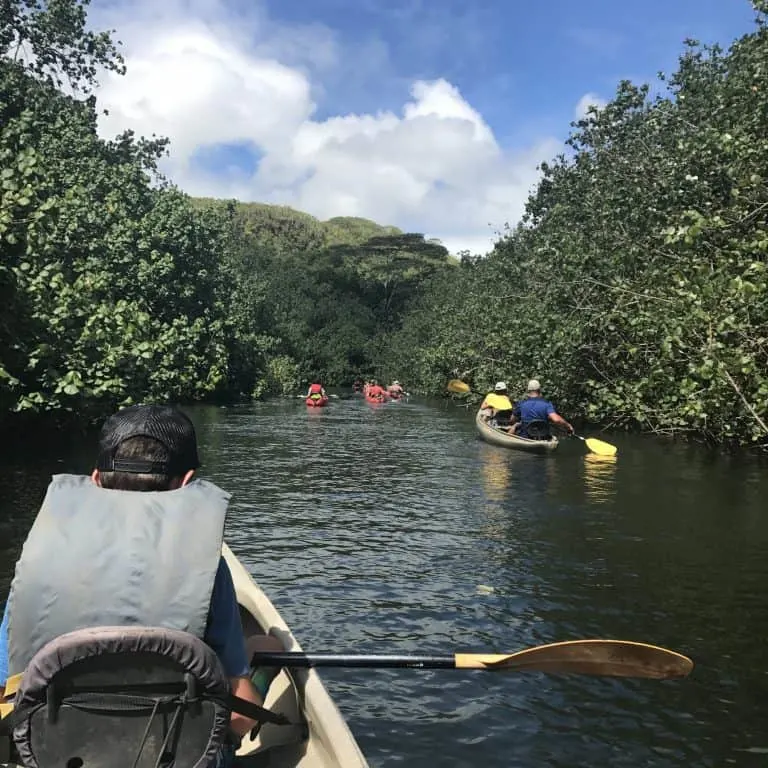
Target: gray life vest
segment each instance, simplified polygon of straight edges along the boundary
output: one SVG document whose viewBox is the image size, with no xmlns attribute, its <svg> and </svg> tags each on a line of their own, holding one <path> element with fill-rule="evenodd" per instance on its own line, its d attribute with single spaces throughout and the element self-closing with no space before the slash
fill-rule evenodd
<svg viewBox="0 0 768 768">
<path fill-rule="evenodd" d="M 54 475 L 16 567 L 9 597 L 9 676 L 23 672 L 36 653 L 50 641 L 68 632 L 91 627 L 149 626 L 184 631 L 203 639 L 206 628 L 212 590 L 221 555 L 224 524 L 230 495 L 208 481 L 196 480 L 178 490 L 158 492 L 136 492 L 104 489 L 94 484 L 89 476 Z"/>
</svg>

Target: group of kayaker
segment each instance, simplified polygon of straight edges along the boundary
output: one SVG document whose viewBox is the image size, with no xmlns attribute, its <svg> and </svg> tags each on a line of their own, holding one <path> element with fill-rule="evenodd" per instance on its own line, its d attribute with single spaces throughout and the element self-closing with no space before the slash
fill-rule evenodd
<svg viewBox="0 0 768 768">
<path fill-rule="evenodd" d="M 408 394 L 399 381 L 395 380 L 386 388 L 381 386 L 376 379 L 363 380 L 357 379 L 353 384 L 353 391 L 363 393 L 367 401 L 374 403 L 400 399 Z M 329 397 L 321 383 L 316 381 L 310 384 L 304 400 L 307 406 L 320 407 L 327 405 Z"/>
<path fill-rule="evenodd" d="M 397 400 L 407 395 L 406 391 L 398 380 L 394 380 L 390 385 L 385 388 L 380 385 L 377 380 L 372 378 L 367 380 L 356 379 L 352 386 L 354 392 L 362 392 L 367 400 L 381 402 L 391 399 Z"/>
<path fill-rule="evenodd" d="M 531 378 L 527 383 L 526 396 L 515 404 L 510 400 L 506 382 L 502 381 L 497 382 L 493 391 L 486 395 L 481 405 L 482 416 L 493 426 L 504 430 L 511 434 L 532 439 L 547 439 L 551 436 L 550 423 L 563 427 L 571 435 L 574 431 L 572 425 L 557 413 L 552 403 L 542 397 L 540 381 Z"/>
</svg>

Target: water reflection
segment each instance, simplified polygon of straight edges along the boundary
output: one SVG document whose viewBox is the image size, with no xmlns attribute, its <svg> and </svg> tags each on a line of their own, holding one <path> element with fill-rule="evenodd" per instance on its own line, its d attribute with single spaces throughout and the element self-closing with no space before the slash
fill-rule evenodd
<svg viewBox="0 0 768 768">
<path fill-rule="evenodd" d="M 502 450 L 487 449 L 483 451 L 482 460 L 482 469 L 483 485 L 486 497 L 490 501 L 499 502 L 503 501 L 510 483 L 511 471 L 508 455 Z"/>
<path fill-rule="evenodd" d="M 596 503 L 606 503 L 614 500 L 616 488 L 615 476 L 616 474 L 617 456 L 606 456 L 590 453 L 584 456 L 584 482 L 585 494 L 588 501 Z"/>
</svg>

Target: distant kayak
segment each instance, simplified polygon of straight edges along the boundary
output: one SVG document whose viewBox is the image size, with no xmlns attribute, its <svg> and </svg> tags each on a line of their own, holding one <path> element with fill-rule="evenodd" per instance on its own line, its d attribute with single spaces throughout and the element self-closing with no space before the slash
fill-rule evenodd
<svg viewBox="0 0 768 768">
<path fill-rule="evenodd" d="M 380 404 L 384 403 L 389 399 L 383 395 L 374 396 L 367 394 L 365 396 L 366 402 L 373 404 Z"/>
<path fill-rule="evenodd" d="M 329 402 L 329 398 L 326 396 L 310 396 L 305 399 L 306 406 L 311 407 L 323 407 L 327 406 Z"/>
</svg>

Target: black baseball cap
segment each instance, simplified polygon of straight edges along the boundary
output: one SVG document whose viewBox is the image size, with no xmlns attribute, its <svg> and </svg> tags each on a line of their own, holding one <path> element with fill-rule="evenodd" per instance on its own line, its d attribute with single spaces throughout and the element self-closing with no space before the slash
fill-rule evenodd
<svg viewBox="0 0 768 768">
<path fill-rule="evenodd" d="M 191 420 L 180 410 L 168 405 L 135 405 L 122 409 L 107 419 L 102 428 L 99 441 L 99 453 L 97 467 L 100 471 L 158 474 L 177 476 L 200 466 L 197 450 L 196 434 Z M 148 437 L 157 441 L 166 449 L 167 458 L 161 461 L 134 457 L 124 459 L 115 457 L 120 445 L 127 439 L 141 436 Z"/>
</svg>

